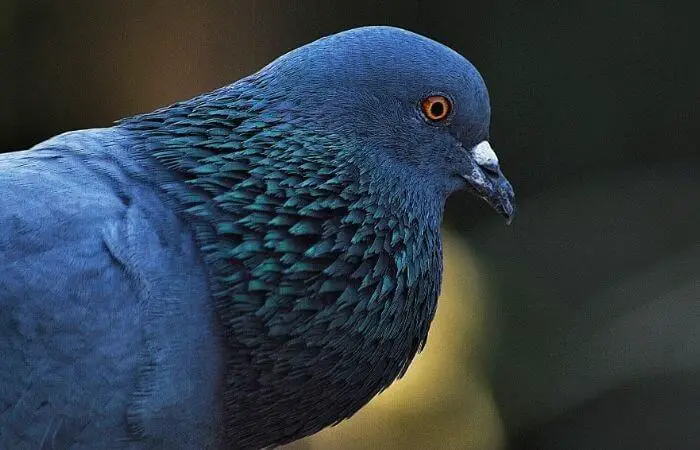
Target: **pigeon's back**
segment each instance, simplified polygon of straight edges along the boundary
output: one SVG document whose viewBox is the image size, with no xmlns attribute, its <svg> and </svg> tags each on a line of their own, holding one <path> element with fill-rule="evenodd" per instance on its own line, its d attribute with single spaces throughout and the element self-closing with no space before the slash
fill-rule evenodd
<svg viewBox="0 0 700 450">
<path fill-rule="evenodd" d="M 72 132 L 45 142 L 28 151 L 0 155 L 0 387 L 0 449 L 177 448 L 190 447 L 205 448 L 216 441 L 219 408 L 215 400 L 220 364 L 205 276 L 191 232 L 161 200 L 142 168 L 131 159 L 128 139 L 115 129 Z"/>
</svg>

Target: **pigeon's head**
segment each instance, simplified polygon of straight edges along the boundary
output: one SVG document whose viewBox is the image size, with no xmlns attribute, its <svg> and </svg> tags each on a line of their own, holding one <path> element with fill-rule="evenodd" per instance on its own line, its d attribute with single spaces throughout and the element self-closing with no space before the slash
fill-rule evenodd
<svg viewBox="0 0 700 450">
<path fill-rule="evenodd" d="M 490 105 L 487 89 L 481 76 L 471 63 L 458 53 L 437 42 L 417 34 L 393 27 L 375 26 L 354 29 L 323 38 L 288 53 L 264 68 L 257 76 L 265 80 L 265 87 L 282 100 L 281 108 L 292 109 L 316 130 L 344 136 L 352 152 L 376 165 L 378 170 L 390 175 L 399 172 L 417 185 L 421 185 L 444 197 L 461 188 L 469 188 L 510 220 L 514 212 L 513 189 L 501 171 L 498 160 L 489 142 Z"/>
</svg>

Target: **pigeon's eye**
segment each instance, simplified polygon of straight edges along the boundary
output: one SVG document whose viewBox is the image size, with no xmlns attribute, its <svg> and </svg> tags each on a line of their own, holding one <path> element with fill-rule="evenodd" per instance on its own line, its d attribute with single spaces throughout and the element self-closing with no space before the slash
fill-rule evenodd
<svg viewBox="0 0 700 450">
<path fill-rule="evenodd" d="M 426 98 L 422 101 L 422 110 L 425 117 L 430 121 L 437 122 L 445 120 L 448 116 L 452 108 L 451 102 L 447 97 L 440 95 L 433 95 Z"/>
</svg>

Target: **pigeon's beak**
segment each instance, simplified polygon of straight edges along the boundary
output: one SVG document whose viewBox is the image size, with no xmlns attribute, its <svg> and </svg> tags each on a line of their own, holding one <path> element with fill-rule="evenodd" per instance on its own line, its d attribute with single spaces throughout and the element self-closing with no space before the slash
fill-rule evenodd
<svg viewBox="0 0 700 450">
<path fill-rule="evenodd" d="M 507 219 L 509 225 L 515 213 L 514 192 L 512 187 L 501 171 L 497 157 L 490 145 L 488 141 L 483 141 L 468 151 L 472 163 L 470 169 L 465 173 L 460 176 L 467 182 L 467 186 L 477 195 L 483 199 L 502 215 Z"/>
</svg>

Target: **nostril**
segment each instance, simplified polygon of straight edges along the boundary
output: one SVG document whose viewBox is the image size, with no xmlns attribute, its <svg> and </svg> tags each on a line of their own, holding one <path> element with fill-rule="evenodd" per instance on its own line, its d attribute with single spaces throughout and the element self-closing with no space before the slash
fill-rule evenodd
<svg viewBox="0 0 700 450">
<path fill-rule="evenodd" d="M 501 175 L 500 174 L 500 170 L 498 165 L 497 165 L 485 164 L 487 165 L 483 165 L 479 166 L 483 171 L 490 175 L 497 176 Z"/>
</svg>

